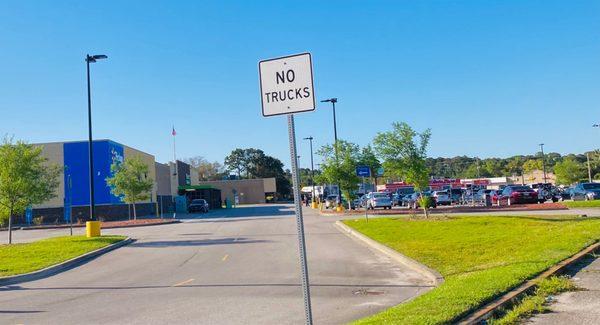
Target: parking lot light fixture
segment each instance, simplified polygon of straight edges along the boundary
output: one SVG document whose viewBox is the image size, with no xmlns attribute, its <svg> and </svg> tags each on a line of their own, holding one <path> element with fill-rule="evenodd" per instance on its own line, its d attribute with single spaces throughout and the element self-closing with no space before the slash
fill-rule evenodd
<svg viewBox="0 0 600 325">
<path fill-rule="evenodd" d="M 310 144 L 310 148 L 311 170 L 311 181 L 312 193 L 312 197 L 311 202 L 315 203 L 315 192 L 314 185 L 315 187 L 314 178 L 314 170 L 313 151 L 313 138 L 314 137 L 311 136 L 303 138 L 305 140 L 309 140 Z"/>
<path fill-rule="evenodd" d="M 87 54 L 85 59 L 86 63 L 87 71 L 87 86 L 88 108 L 88 132 L 89 142 L 88 146 L 89 154 L 89 177 L 90 199 L 90 220 L 95 221 L 95 212 L 94 189 L 94 177 L 93 156 L 92 127 L 91 97 L 90 72 L 90 63 L 94 63 L 98 60 L 105 59 L 108 57 L 105 55 L 91 55 Z"/>
<path fill-rule="evenodd" d="M 332 103 L 333 113 L 334 134 L 334 150 L 335 154 L 336 164 L 338 163 L 338 145 L 337 147 L 338 140 L 337 133 L 336 114 L 335 105 L 338 101 L 338 99 L 336 98 L 328 98 L 330 99 L 321 100 L 321 102 L 328 102 Z M 340 189 L 338 183 L 338 205 L 341 201 L 341 194 Z"/>
<path fill-rule="evenodd" d="M 542 160 L 543 166 L 543 175 L 544 183 L 547 183 L 546 172 L 546 168 L 545 157 L 543 149 L 544 144 L 542 143 L 539 144 L 539 145 L 541 149 Z"/>
</svg>

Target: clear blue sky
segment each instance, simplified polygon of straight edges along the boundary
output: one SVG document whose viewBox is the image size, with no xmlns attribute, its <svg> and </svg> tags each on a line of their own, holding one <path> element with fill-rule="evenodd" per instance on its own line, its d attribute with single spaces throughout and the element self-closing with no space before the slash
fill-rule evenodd
<svg viewBox="0 0 600 325">
<path fill-rule="evenodd" d="M 261 117 L 257 64 L 261 59 L 307 51 L 313 54 L 316 94 L 318 98 L 338 97 L 338 137 L 364 145 L 378 132 L 388 129 L 392 121 L 406 121 L 417 129 L 432 128 L 431 156 L 467 155 L 484 157 L 534 153 L 542 141 L 548 150 L 562 153 L 586 151 L 600 146 L 600 130 L 590 127 L 600 119 L 600 2 L 596 1 L 244 1 L 233 2 L 167 1 L 159 3 L 144 1 L 3 1 L 0 6 L 0 133 L 35 142 L 87 139 L 84 54 L 107 54 L 109 59 L 92 65 L 95 138 L 109 138 L 155 155 L 162 163 L 172 158 L 171 125 L 176 126 L 178 157 L 200 156 L 219 161 L 235 147 L 257 147 L 289 164 L 286 117 L 265 118 Z M 331 107 L 320 102 L 316 112 L 296 116 L 302 166 L 308 165 L 308 145 L 299 139 L 312 134 L 316 147 L 333 141 Z"/>
</svg>

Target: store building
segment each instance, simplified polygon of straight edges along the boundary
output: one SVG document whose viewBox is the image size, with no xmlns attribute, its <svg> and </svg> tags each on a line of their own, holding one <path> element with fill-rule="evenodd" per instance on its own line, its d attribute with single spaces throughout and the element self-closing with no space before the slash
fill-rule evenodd
<svg viewBox="0 0 600 325">
<path fill-rule="evenodd" d="M 90 189 L 89 174 L 89 150 L 88 141 L 74 141 L 72 142 L 60 142 L 33 144 L 42 148 L 42 155 L 48 159 L 48 163 L 60 166 L 59 185 L 56 190 L 54 198 L 33 207 L 33 215 L 43 217 L 43 223 L 63 222 L 68 218 L 68 211 L 66 214 L 64 206 L 71 207 L 70 211 L 74 222 L 89 220 Z M 105 220 L 128 218 L 130 207 L 111 193 L 111 188 L 106 184 L 106 179 L 111 176 L 111 165 L 117 161 L 122 162 L 131 157 L 138 157 L 149 166 L 148 172 L 145 176 L 156 181 L 155 156 L 110 140 L 95 140 L 93 144 L 94 172 L 94 196 L 97 216 Z M 154 186 L 149 200 L 144 201 L 136 205 L 138 216 L 151 215 L 156 214 L 157 186 Z"/>
<path fill-rule="evenodd" d="M 270 197 L 274 197 L 277 190 L 275 178 L 265 178 L 261 179 L 252 179 L 230 180 L 206 181 L 200 181 L 198 185 L 203 185 L 210 186 L 221 191 L 221 201 L 225 202 L 226 199 L 229 203 L 236 204 L 257 204 L 266 203 Z"/>
</svg>

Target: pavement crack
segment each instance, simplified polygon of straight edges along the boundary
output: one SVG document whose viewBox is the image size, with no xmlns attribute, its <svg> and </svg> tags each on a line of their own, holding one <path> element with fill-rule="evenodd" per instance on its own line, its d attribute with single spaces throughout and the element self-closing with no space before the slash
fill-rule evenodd
<svg viewBox="0 0 600 325">
<path fill-rule="evenodd" d="M 196 256 L 199 252 L 200 251 L 196 251 L 193 255 L 188 258 L 180 264 L 179 263 L 178 267 L 182 267 L 184 265 Z"/>
</svg>

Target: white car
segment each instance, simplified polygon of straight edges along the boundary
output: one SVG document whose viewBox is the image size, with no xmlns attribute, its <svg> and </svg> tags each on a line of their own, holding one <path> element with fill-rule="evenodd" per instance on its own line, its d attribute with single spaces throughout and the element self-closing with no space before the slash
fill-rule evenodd
<svg viewBox="0 0 600 325">
<path fill-rule="evenodd" d="M 371 192 L 367 194 L 366 200 L 367 208 L 372 210 L 376 208 L 391 209 L 392 207 L 392 201 L 389 194 L 388 193 L 378 192 Z"/>
<path fill-rule="evenodd" d="M 449 194 L 447 190 L 443 190 L 439 191 L 434 191 L 431 196 L 435 199 L 436 203 L 436 205 L 451 205 L 452 201 L 450 193 Z"/>
<path fill-rule="evenodd" d="M 325 200 L 325 209 L 334 208 L 335 208 L 338 201 L 338 196 L 336 195 L 329 195 Z"/>
</svg>

